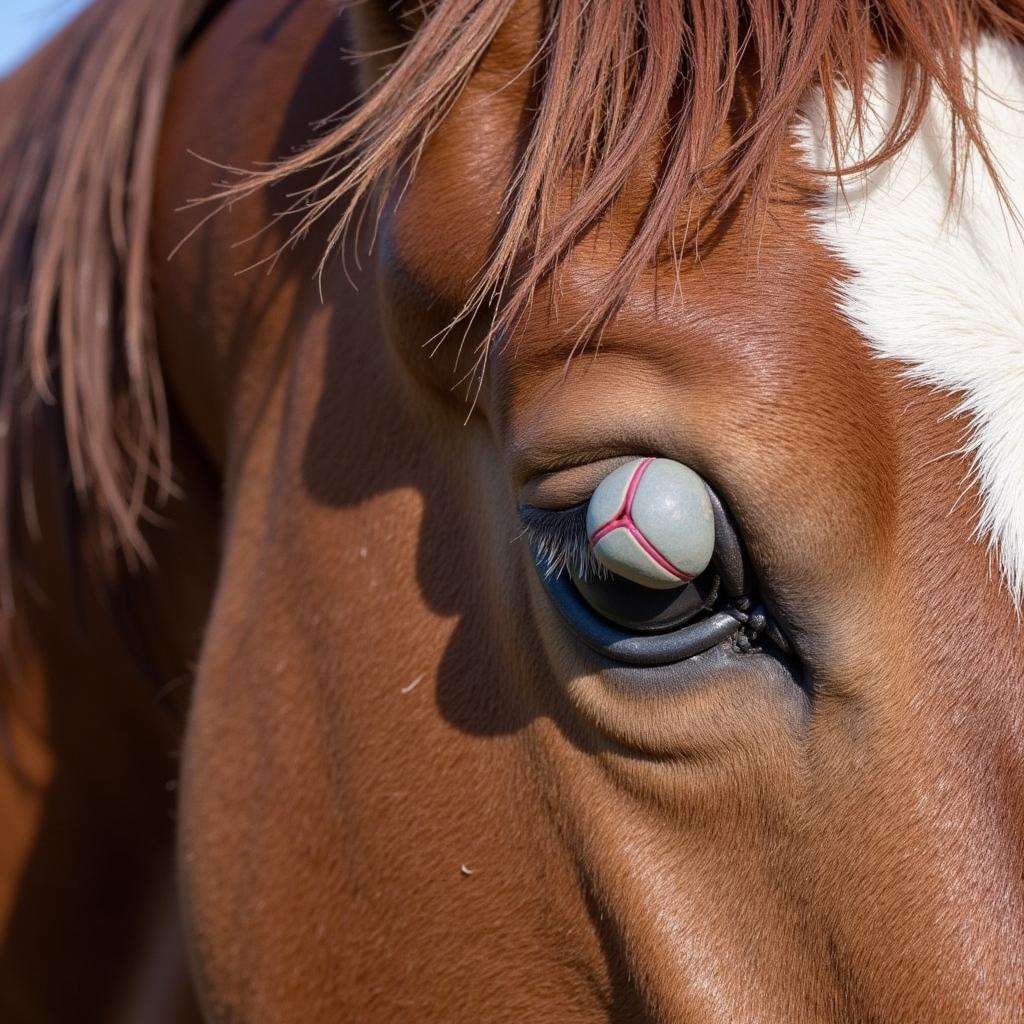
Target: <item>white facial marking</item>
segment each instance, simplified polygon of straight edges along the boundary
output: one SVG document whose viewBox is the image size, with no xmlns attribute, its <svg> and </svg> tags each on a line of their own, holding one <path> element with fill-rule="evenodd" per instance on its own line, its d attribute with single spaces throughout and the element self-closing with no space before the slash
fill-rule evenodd
<svg viewBox="0 0 1024 1024">
<path fill-rule="evenodd" d="M 983 504 L 978 534 L 989 538 L 1019 612 L 1024 594 L 1024 239 L 977 155 L 972 153 L 960 194 L 950 208 L 950 122 L 945 104 L 934 98 L 925 124 L 903 153 L 873 172 L 846 178 L 844 196 L 830 183 L 827 199 L 818 212 L 816 229 L 819 239 L 844 262 L 852 274 L 840 287 L 839 308 L 881 357 L 905 362 L 910 379 L 962 395 L 959 411 L 969 414 L 973 428 L 964 449 L 972 455 Z M 980 123 L 1004 185 L 1020 214 L 1024 214 L 1024 47 L 985 38 L 978 49 Z M 897 64 L 879 64 L 870 100 L 871 110 L 862 143 L 854 138 L 841 156 L 845 164 L 874 149 L 894 111 L 901 77 Z M 802 145 L 815 167 L 833 167 L 820 95 L 798 128 Z"/>
</svg>

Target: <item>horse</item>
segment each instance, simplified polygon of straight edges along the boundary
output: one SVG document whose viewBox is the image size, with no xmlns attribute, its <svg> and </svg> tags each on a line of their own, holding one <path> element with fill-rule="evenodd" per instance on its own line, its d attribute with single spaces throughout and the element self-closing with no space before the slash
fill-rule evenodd
<svg viewBox="0 0 1024 1024">
<path fill-rule="evenodd" d="M 303 1021 L 1009 1022 L 1023 1020 L 1024 658 L 1019 625 L 1024 576 L 1024 241 L 1024 6 L 1016 0 L 224 0 L 95 0 L 62 35 L 0 86 L 0 324 L 0 591 L 4 613 L 0 1006 L 6 1021 Z M 704 480 L 714 511 L 716 555 L 693 608 L 669 624 L 627 580 L 589 578 L 581 508 L 618 466 L 659 456 Z"/>
</svg>

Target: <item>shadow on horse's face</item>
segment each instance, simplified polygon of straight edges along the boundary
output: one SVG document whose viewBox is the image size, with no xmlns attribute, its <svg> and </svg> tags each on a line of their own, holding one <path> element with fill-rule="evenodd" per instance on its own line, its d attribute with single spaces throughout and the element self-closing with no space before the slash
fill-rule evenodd
<svg viewBox="0 0 1024 1024">
<path fill-rule="evenodd" d="M 740 219 L 724 223 L 700 262 L 642 277 L 594 349 L 565 361 L 573 336 L 634 227 L 639 185 L 565 259 L 494 356 L 472 414 L 454 385 L 478 336 L 472 323 L 459 361 L 460 327 L 431 358 L 431 341 L 466 300 L 495 232 L 502 193 L 518 152 L 526 82 L 505 80 L 537 32 L 529 17 L 512 18 L 427 149 L 401 203 L 388 205 L 353 292 L 332 269 L 321 307 L 302 250 L 272 278 L 235 279 L 227 250 L 204 286 L 233 328 L 206 338 L 222 375 L 228 477 L 224 561 L 198 677 L 188 745 L 181 846 L 194 942 L 211 1009 L 227 1020 L 1009 1021 L 1019 1011 L 1020 759 L 1020 656 L 1013 607 L 974 532 L 981 499 L 970 478 L 956 398 L 908 381 L 836 310 L 835 287 L 851 273 L 817 239 L 808 201 L 781 189 L 753 244 Z M 525 493 L 561 508 L 586 499 L 614 458 L 661 454 L 694 468 L 728 504 L 762 591 L 791 641 L 794 661 L 753 653 L 645 669 L 601 661 L 569 633 L 539 582 L 515 509 Z M 274 53 L 292 53 L 265 86 L 254 42 L 251 97 L 231 117 L 254 127 L 243 154 L 284 152 L 320 110 L 339 39 L 322 12 L 300 11 L 280 25 Z M 231 11 L 184 69 L 181 96 L 215 74 L 219 32 L 231 33 Z M 175 137 L 211 132 L 221 114 L 191 107 L 171 122 Z M 292 96 L 283 129 L 255 118 L 281 87 Z M 172 294 L 185 295 L 206 271 L 186 249 Z M 169 356 L 172 391 L 186 393 L 190 372 Z M 363 9 L 360 32 L 385 33 Z M 794 145 L 787 170 L 803 175 Z"/>
</svg>

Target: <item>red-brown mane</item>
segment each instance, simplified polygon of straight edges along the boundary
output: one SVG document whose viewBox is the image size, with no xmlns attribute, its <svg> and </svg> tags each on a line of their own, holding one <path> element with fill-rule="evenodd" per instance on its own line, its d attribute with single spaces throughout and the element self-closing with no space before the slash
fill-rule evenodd
<svg viewBox="0 0 1024 1024">
<path fill-rule="evenodd" d="M 7 109 L 23 112 L 5 122 L 0 140 L 0 166 L 9 184 L 0 213 L 0 319 L 4 326 L 2 374 L 0 378 L 0 608 L 10 611 L 20 530 L 34 531 L 34 472 L 41 463 L 40 450 L 57 439 L 57 475 L 70 471 L 76 502 L 107 548 L 115 543 L 134 556 L 146 556 L 138 525 L 148 498 L 166 496 L 172 484 L 165 398 L 152 336 L 149 289 L 149 226 L 155 162 L 166 96 L 180 43 L 203 10 L 202 0 L 161 0 L 139 3 L 97 0 L 53 46 L 6 85 L 16 93 Z"/>
<path fill-rule="evenodd" d="M 663 151 L 648 203 L 591 327 L 608 317 L 666 243 L 678 255 L 690 240 L 674 234 L 680 210 L 697 196 L 704 211 L 720 212 L 745 196 L 754 210 L 763 209 L 792 120 L 811 86 L 823 86 L 837 152 L 842 131 L 833 98 L 837 82 L 851 89 L 859 115 L 872 60 L 888 54 L 904 60 L 903 94 L 897 117 L 871 162 L 888 159 L 918 128 L 930 94 L 939 91 L 953 110 L 956 146 L 985 148 L 975 112 L 969 54 L 982 31 L 1024 41 L 1024 2 L 1013 0 L 638 0 L 613 4 L 561 0 L 546 4 L 542 49 L 530 67 L 536 104 L 517 171 L 507 189 L 503 225 L 466 312 L 503 298 L 488 337 L 502 336 L 523 312 L 538 284 L 607 208 L 652 149 Z M 0 140 L 0 166 L 13 186 L 0 213 L 0 311 L 5 327 L 0 390 L 0 582 L 4 605 L 10 607 L 18 536 L 32 521 L 34 450 L 42 438 L 58 438 L 59 463 L 69 465 L 77 509 L 103 545 L 145 556 L 139 523 L 149 501 L 158 500 L 172 488 L 167 414 L 149 316 L 147 243 L 154 156 L 176 51 L 203 11 L 201 0 L 97 0 L 74 28 L 74 40 L 14 80 L 25 113 L 5 124 Z M 356 108 L 340 114 L 306 150 L 265 171 L 242 171 L 212 202 L 232 202 L 301 171 L 320 170 L 319 184 L 299 196 L 293 209 L 296 243 L 318 217 L 334 216 L 329 248 L 341 242 L 360 202 L 412 167 L 436 124 L 453 104 L 514 5 L 511 0 L 436 0 L 395 61 Z M 559 206 L 566 180 L 574 182 L 571 203 Z M 726 130 L 732 141 L 723 155 L 718 144 Z"/>
</svg>

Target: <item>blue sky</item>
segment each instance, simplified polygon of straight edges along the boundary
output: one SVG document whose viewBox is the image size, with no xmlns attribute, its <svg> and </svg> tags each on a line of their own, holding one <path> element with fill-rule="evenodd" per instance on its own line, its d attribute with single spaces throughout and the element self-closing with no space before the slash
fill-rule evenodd
<svg viewBox="0 0 1024 1024">
<path fill-rule="evenodd" d="M 5 74 L 20 63 L 67 20 L 88 4 L 88 0 L 0 0 L 0 75 Z"/>
</svg>

